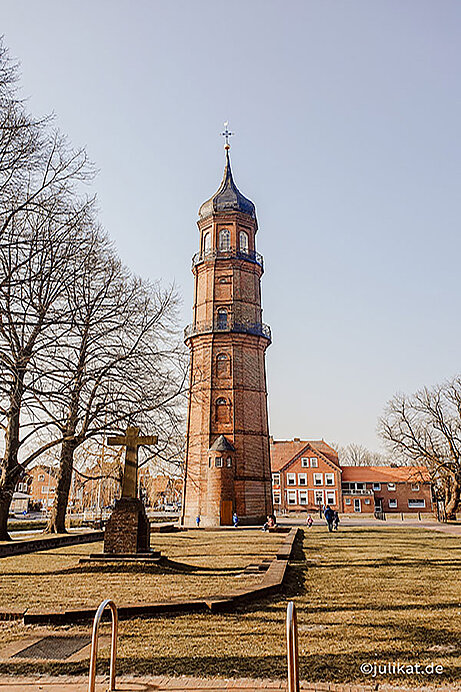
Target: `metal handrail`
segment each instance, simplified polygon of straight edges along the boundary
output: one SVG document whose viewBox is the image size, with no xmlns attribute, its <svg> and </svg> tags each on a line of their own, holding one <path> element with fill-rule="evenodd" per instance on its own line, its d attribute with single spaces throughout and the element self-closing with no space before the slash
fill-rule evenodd
<svg viewBox="0 0 461 692">
<path fill-rule="evenodd" d="M 272 340 L 270 327 L 263 323 L 254 323 L 246 321 L 240 322 L 229 318 L 225 323 L 221 323 L 217 320 L 209 323 L 202 322 L 188 325 L 184 331 L 185 341 L 192 336 L 208 333 L 226 332 L 241 333 L 246 333 L 264 337 L 270 341 Z"/>
<path fill-rule="evenodd" d="M 288 682 L 288 692 L 299 692 L 299 668 L 298 645 L 298 631 L 296 609 L 294 603 L 290 601 L 287 607 L 286 627 L 287 645 Z"/>
<path fill-rule="evenodd" d="M 95 692 L 96 663 L 98 644 L 98 635 L 99 625 L 104 611 L 107 606 L 111 609 L 112 619 L 111 653 L 110 664 L 110 681 L 109 692 L 115 691 L 115 677 L 116 655 L 118 627 L 118 618 L 117 609 L 114 602 L 109 599 L 105 599 L 100 605 L 95 615 L 93 626 L 91 647 L 90 660 L 89 677 L 88 692 Z"/>
</svg>

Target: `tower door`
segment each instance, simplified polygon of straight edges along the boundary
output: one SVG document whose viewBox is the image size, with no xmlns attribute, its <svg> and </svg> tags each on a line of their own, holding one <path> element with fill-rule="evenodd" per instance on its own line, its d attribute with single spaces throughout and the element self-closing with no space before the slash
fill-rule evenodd
<svg viewBox="0 0 461 692">
<path fill-rule="evenodd" d="M 221 511 L 220 524 L 225 526 L 226 525 L 232 525 L 233 505 L 232 500 L 221 500 Z"/>
<path fill-rule="evenodd" d="M 360 513 L 361 511 L 361 502 L 360 498 L 354 498 L 354 512 Z"/>
</svg>

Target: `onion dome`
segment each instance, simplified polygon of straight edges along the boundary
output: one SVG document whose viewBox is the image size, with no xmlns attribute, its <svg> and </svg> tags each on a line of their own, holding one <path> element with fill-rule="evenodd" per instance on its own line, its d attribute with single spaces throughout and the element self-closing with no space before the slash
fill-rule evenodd
<svg viewBox="0 0 461 692">
<path fill-rule="evenodd" d="M 256 215 L 255 205 L 238 190 L 233 179 L 229 154 L 229 145 L 226 145 L 226 162 L 223 179 L 219 188 L 215 194 L 208 200 L 202 204 L 199 210 L 199 217 L 203 219 L 217 212 L 222 212 L 235 211 L 247 214 L 255 219 Z"/>
</svg>

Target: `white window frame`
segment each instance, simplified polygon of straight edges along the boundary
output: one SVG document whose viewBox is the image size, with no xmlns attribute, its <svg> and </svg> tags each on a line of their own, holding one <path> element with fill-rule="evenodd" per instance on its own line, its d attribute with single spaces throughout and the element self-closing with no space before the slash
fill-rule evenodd
<svg viewBox="0 0 461 692">
<path fill-rule="evenodd" d="M 398 506 L 397 500 L 396 498 L 392 498 L 388 500 L 388 504 L 390 509 L 396 509 Z"/>
<path fill-rule="evenodd" d="M 280 490 L 277 490 L 273 491 L 273 503 L 276 505 L 280 505 L 281 503 L 281 492 Z"/>
<path fill-rule="evenodd" d="M 313 483 L 315 487 L 323 486 L 323 474 L 321 473 L 314 473 L 313 476 Z"/>
<path fill-rule="evenodd" d="M 411 486 L 411 491 L 418 492 L 420 489 L 420 484 L 418 483 L 412 483 Z"/>
<path fill-rule="evenodd" d="M 44 475 L 43 473 L 38 475 L 38 482 L 44 482 L 45 480 L 45 473 Z"/>
<path fill-rule="evenodd" d="M 280 486 L 280 473 L 273 473 L 272 476 L 272 485 L 275 485 Z"/>
<path fill-rule="evenodd" d="M 242 230 L 239 233 L 239 251 L 243 253 L 244 254 L 248 254 L 249 252 L 249 235 L 246 231 Z M 242 242 L 243 239 L 243 244 Z"/>
<path fill-rule="evenodd" d="M 297 503 L 297 491 L 295 490 L 291 490 L 291 489 L 286 491 L 287 493 L 287 505 L 296 505 Z"/>
<path fill-rule="evenodd" d="M 314 490 L 314 503 L 316 506 L 323 507 L 324 503 L 324 491 L 322 490 Z"/>
<path fill-rule="evenodd" d="M 335 474 L 333 473 L 325 473 L 325 486 L 335 486 Z"/>
<path fill-rule="evenodd" d="M 287 482 L 287 486 L 296 486 L 296 474 L 294 473 L 287 473 L 286 476 Z"/>
<path fill-rule="evenodd" d="M 396 490 L 396 484 L 394 483 L 388 483 L 387 486 L 387 490 L 393 492 Z"/>
<path fill-rule="evenodd" d="M 318 458 L 316 457 L 311 457 L 310 460 L 310 466 L 313 468 L 318 468 Z"/>
<path fill-rule="evenodd" d="M 419 508 L 419 509 L 423 509 L 427 506 L 426 505 L 425 499 L 421 498 L 422 499 L 418 499 L 414 498 L 416 499 L 408 499 L 408 507 L 412 509 Z"/>
<path fill-rule="evenodd" d="M 211 252 L 211 231 L 206 231 L 203 237 L 203 255 L 205 256 Z"/>
<path fill-rule="evenodd" d="M 345 504 L 347 505 L 351 505 L 351 500 L 350 498 L 346 498 L 345 500 Z"/>
<path fill-rule="evenodd" d="M 302 489 L 304 490 L 298 490 L 298 503 L 301 505 L 308 505 L 308 492 L 307 488 L 306 490 Z"/>
<path fill-rule="evenodd" d="M 301 467 L 304 468 L 308 468 L 309 466 L 309 458 L 307 457 L 302 457 L 301 460 Z"/>
<path fill-rule="evenodd" d="M 222 468 L 223 466 L 223 458 L 221 457 L 216 457 L 215 460 L 215 467 L 218 468 Z"/>
<path fill-rule="evenodd" d="M 219 235 L 218 246 L 220 252 L 226 252 L 230 251 L 231 247 L 231 234 L 229 229 L 224 228 L 219 231 Z"/>
<path fill-rule="evenodd" d="M 366 498 L 365 497 L 364 502 L 366 505 L 370 505 L 371 503 L 371 502 L 370 498 Z"/>
<path fill-rule="evenodd" d="M 307 486 L 307 474 L 305 473 L 298 473 L 298 486 L 308 487 Z"/>
<path fill-rule="evenodd" d="M 325 503 L 328 505 L 336 505 L 336 494 L 335 490 L 326 490 L 325 493 L 326 499 Z"/>
<path fill-rule="evenodd" d="M 381 483 L 373 483 L 373 491 L 380 491 L 381 489 Z"/>
</svg>

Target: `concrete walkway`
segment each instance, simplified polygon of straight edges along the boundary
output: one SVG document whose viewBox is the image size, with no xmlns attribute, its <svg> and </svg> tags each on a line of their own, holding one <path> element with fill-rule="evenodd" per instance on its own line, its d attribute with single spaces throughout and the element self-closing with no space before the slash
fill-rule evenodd
<svg viewBox="0 0 461 692">
<path fill-rule="evenodd" d="M 400 515 L 387 515 L 386 521 L 377 520 L 373 517 L 366 517 L 358 515 L 340 515 L 340 522 L 339 529 L 349 527 L 367 527 L 372 528 L 377 527 L 385 529 L 402 528 L 419 528 L 434 531 L 439 531 L 444 533 L 461 537 L 461 523 L 441 523 L 432 518 L 428 519 L 424 518 L 421 520 L 410 518 L 406 514 L 404 520 L 400 519 Z M 278 517 L 278 521 L 279 525 L 305 527 L 305 518 Z M 324 519 L 315 514 L 314 519 L 314 525 L 319 526 L 326 526 Z"/>
<path fill-rule="evenodd" d="M 173 678 L 151 676 L 142 678 L 122 676 L 116 680 L 116 692 L 205 692 L 227 692 L 256 692 L 263 690 L 278 692 L 287 689 L 286 682 L 260 679 L 256 680 L 247 678 L 235 679 L 206 679 L 185 677 Z M 16 677 L 0 676 L 0 692 L 88 692 L 88 677 L 52 677 L 48 676 L 28 677 Z M 437 687 L 409 687 L 381 685 L 354 685 L 326 683 L 309 683 L 302 680 L 300 688 L 306 692 L 376 692 L 430 692 L 435 689 L 439 692 L 461 692 L 461 686 L 454 685 Z M 97 676 L 96 692 L 105 692 L 108 688 L 108 677 Z"/>
</svg>

